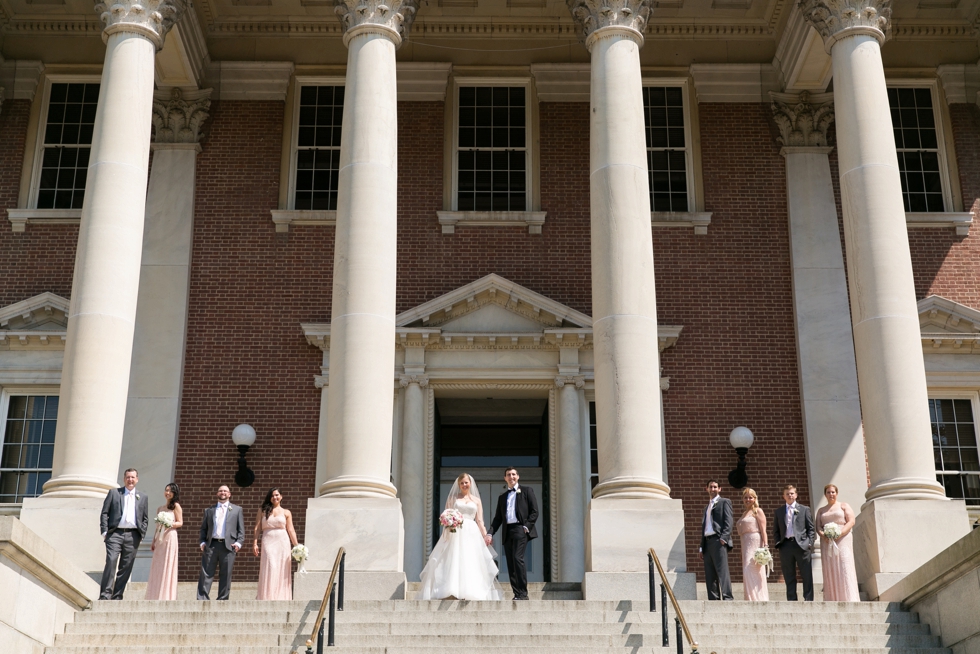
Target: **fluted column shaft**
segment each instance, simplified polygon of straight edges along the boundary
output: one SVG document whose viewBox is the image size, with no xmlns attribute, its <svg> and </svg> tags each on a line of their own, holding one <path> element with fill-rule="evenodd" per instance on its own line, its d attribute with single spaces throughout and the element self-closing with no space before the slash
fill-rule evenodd
<svg viewBox="0 0 980 654">
<path fill-rule="evenodd" d="M 152 116 L 155 51 L 161 47 L 166 33 L 184 9 L 183 0 L 151 0 L 141 5 L 123 0 L 108 8 L 98 5 L 105 23 L 106 50 L 79 233 L 60 393 L 61 397 L 51 480 L 44 485 L 46 497 L 103 497 L 108 488 L 116 487 L 124 429 L 140 271 Z"/>
<path fill-rule="evenodd" d="M 591 52 L 590 166 L 592 279 L 599 482 L 593 496 L 644 497 L 669 497 L 669 487 L 664 483 L 661 444 L 660 399 L 655 387 L 659 366 L 653 257 L 650 227 L 650 204 L 639 52 L 643 38 L 636 28 L 608 24 L 590 33 L 586 43 Z"/>
<path fill-rule="evenodd" d="M 926 381 L 899 169 L 880 49 L 890 15 L 889 0 L 868 0 L 851 12 L 841 3 L 810 0 L 802 5 L 806 17 L 824 37 L 833 62 L 835 107 L 848 282 L 861 406 L 871 484 L 866 499 L 939 499 L 945 495 L 936 479 L 931 446 Z"/>
<path fill-rule="evenodd" d="M 414 581 L 418 579 L 424 565 L 425 549 L 425 531 L 428 522 L 425 515 L 425 458 L 426 454 L 425 435 L 425 423 L 426 405 L 424 388 L 428 382 L 426 377 L 417 375 L 405 376 L 400 380 L 405 389 L 404 406 L 401 478 L 399 489 L 405 525 L 405 563 L 404 570 L 409 580 Z"/>
</svg>

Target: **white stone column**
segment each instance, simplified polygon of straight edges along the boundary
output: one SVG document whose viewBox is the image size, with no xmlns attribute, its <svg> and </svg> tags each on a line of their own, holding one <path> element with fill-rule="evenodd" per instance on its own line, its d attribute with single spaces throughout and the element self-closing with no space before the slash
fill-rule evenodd
<svg viewBox="0 0 980 654">
<path fill-rule="evenodd" d="M 580 583 L 584 577 L 585 567 L 585 542 L 584 538 L 585 508 L 581 499 L 584 492 L 582 439 L 580 422 L 581 412 L 578 389 L 584 388 L 584 378 L 579 376 L 560 376 L 554 380 L 558 389 L 558 472 L 559 478 L 558 491 L 560 554 L 560 581 Z"/>
<path fill-rule="evenodd" d="M 650 0 L 568 0 L 569 8 L 580 27 L 591 56 L 590 166 L 592 281 L 599 485 L 595 488 L 587 522 L 586 569 L 592 572 L 638 572 L 646 570 L 646 549 L 657 546 L 668 569 L 685 570 L 681 502 L 670 499 L 669 489 L 663 480 L 662 435 L 660 416 L 658 339 L 652 242 L 649 224 L 650 205 L 639 51 L 651 5 Z M 599 599 L 598 584 L 586 574 L 587 598 Z"/>
<path fill-rule="evenodd" d="M 925 374 L 899 171 L 880 50 L 891 15 L 891 0 L 803 0 L 800 5 L 805 17 L 823 37 L 833 62 L 835 115 L 852 324 L 862 412 L 871 485 L 855 533 L 855 553 L 861 581 L 872 598 L 966 533 L 969 523 L 962 502 L 948 502 L 934 472 Z M 917 538 L 901 537 L 902 523 L 917 523 Z"/>
<path fill-rule="evenodd" d="M 425 513 L 426 415 L 427 411 L 424 388 L 428 386 L 428 377 L 420 374 L 402 375 L 399 382 L 404 389 L 404 415 L 402 425 L 402 455 L 401 478 L 399 489 L 405 525 L 405 543 L 404 570 L 409 581 L 417 581 L 424 565 L 425 555 L 425 533 L 428 522 Z"/>
<path fill-rule="evenodd" d="M 166 34 L 185 9 L 185 0 L 119 0 L 110 6 L 99 3 L 95 7 L 105 25 L 103 33 L 106 49 L 78 240 L 62 378 L 52 477 L 45 485 L 44 496 L 25 503 L 22 521 L 85 570 L 100 570 L 105 556 L 98 530 L 98 513 L 107 490 L 117 486 L 128 391 L 140 272 L 152 114 L 155 53 L 162 48 Z"/>
<path fill-rule="evenodd" d="M 307 519 L 307 540 L 315 542 L 307 569 L 328 572 L 340 545 L 348 550 L 347 569 L 354 572 L 379 573 L 388 580 L 361 594 L 353 577 L 351 597 L 369 595 L 384 599 L 403 590 L 404 533 L 401 508 L 390 480 L 395 328 L 397 165 L 397 112 L 395 51 L 410 27 L 418 0 L 341 0 L 337 4 L 348 54 L 340 162 L 331 323 L 331 369 L 324 482 L 319 489 L 320 497 L 309 500 Z"/>
</svg>

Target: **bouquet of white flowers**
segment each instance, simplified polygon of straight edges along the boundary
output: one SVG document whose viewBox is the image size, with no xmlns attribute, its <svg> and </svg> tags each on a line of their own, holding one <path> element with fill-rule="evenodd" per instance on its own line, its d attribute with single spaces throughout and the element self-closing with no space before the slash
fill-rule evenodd
<svg viewBox="0 0 980 654">
<path fill-rule="evenodd" d="M 767 567 L 771 566 L 773 562 L 773 558 L 768 548 L 769 547 L 761 547 L 756 549 L 753 555 L 753 562 L 758 565 L 763 567 Z"/>
<path fill-rule="evenodd" d="M 839 524 L 832 522 L 825 525 L 822 532 L 824 537 L 832 541 L 835 541 L 840 538 L 841 534 L 841 530 Z"/>
<path fill-rule="evenodd" d="M 309 550 L 304 544 L 298 544 L 291 549 L 291 558 L 299 563 L 298 572 L 302 573 L 306 573 L 305 566 L 305 562 L 309 556 Z"/>
<path fill-rule="evenodd" d="M 153 521 L 162 525 L 169 530 L 173 525 L 173 514 L 169 512 L 161 511 L 156 516 Z"/>
<path fill-rule="evenodd" d="M 443 511 L 439 518 L 440 524 L 453 534 L 463 523 L 463 516 L 458 510 L 450 508 Z"/>
</svg>

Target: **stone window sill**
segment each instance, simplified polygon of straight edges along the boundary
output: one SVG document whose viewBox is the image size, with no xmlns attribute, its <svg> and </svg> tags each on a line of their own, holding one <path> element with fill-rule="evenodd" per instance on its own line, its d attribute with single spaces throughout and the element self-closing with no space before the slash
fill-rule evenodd
<svg viewBox="0 0 980 654">
<path fill-rule="evenodd" d="M 711 221 L 712 212 L 651 212 L 651 223 L 653 227 L 693 227 L 695 235 L 706 235 L 708 227 Z"/>
<path fill-rule="evenodd" d="M 81 216 L 81 209 L 7 209 L 8 218 L 13 232 L 25 232 L 27 224 L 79 224 Z"/>
<path fill-rule="evenodd" d="M 972 212 L 923 212 L 921 213 L 906 213 L 907 228 L 943 228 L 954 227 L 958 236 L 967 236 L 973 221 Z"/>
<path fill-rule="evenodd" d="M 482 212 L 474 211 L 437 211 L 438 220 L 441 226 L 443 234 L 454 234 L 457 226 L 527 226 L 529 234 L 541 234 L 547 213 L 542 211 L 538 212 L 530 211 L 523 212 L 519 211 Z"/>
<path fill-rule="evenodd" d="M 288 232 L 290 225 L 311 225 L 336 226 L 336 211 L 314 210 L 272 210 L 271 215 L 277 232 Z"/>
</svg>

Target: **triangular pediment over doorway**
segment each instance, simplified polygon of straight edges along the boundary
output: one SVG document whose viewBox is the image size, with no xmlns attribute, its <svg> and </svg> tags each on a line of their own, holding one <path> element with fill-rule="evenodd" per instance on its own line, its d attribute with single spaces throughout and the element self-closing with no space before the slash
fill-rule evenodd
<svg viewBox="0 0 980 654">
<path fill-rule="evenodd" d="M 413 327 L 437 329 L 458 332 L 474 331 L 519 332 L 556 328 L 589 329 L 593 326 L 591 317 L 497 275 L 491 274 L 402 313 L 396 316 L 396 326 L 401 327 Z"/>
<path fill-rule="evenodd" d="M 931 295 L 919 301 L 917 305 L 922 343 L 925 353 L 975 353 L 980 352 L 980 312 L 974 309 L 937 295 Z"/>
<path fill-rule="evenodd" d="M 48 291 L 36 296 L 0 308 L 0 346 L 14 347 L 35 346 L 47 346 L 63 347 L 66 336 L 69 306 L 69 300 Z"/>
</svg>

